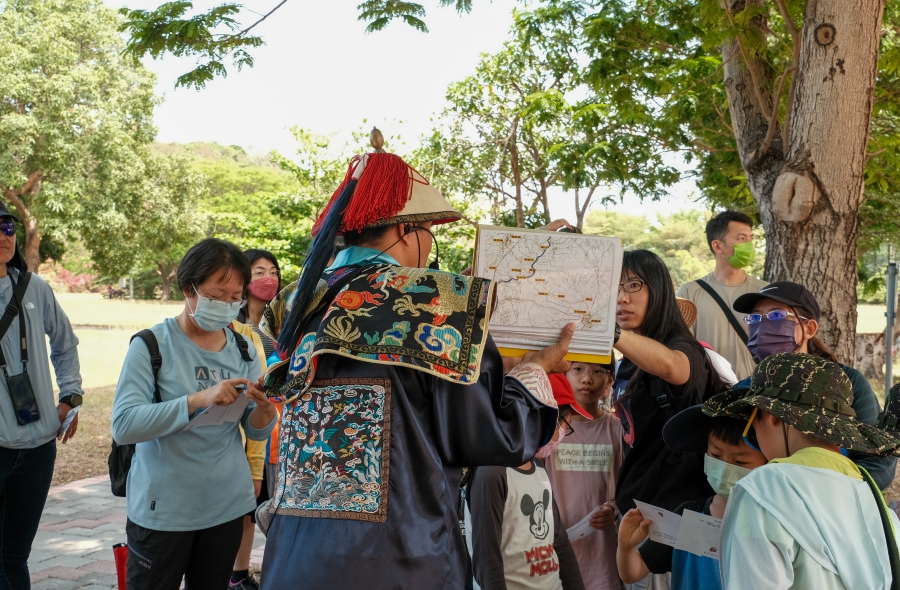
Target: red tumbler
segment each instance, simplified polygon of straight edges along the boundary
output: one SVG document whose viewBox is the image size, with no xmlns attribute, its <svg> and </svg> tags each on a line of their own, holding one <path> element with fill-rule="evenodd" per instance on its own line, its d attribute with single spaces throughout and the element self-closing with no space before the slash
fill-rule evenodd
<svg viewBox="0 0 900 590">
<path fill-rule="evenodd" d="M 128 549 L 126 544 L 119 543 L 113 546 L 114 558 L 116 567 L 118 582 L 118 586 L 119 590 L 126 590 L 126 576 L 128 553 Z"/>
</svg>

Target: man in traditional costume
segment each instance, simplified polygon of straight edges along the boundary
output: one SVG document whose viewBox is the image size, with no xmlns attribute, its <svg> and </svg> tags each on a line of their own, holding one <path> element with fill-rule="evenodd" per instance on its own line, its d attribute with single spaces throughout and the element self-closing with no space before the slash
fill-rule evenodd
<svg viewBox="0 0 900 590">
<path fill-rule="evenodd" d="M 488 332 L 494 286 L 484 279 L 425 268 L 432 246 L 430 225 L 455 221 L 461 217 L 430 183 L 396 155 L 375 152 L 354 159 L 344 180 L 313 228 L 314 241 L 299 282 L 287 288 L 267 309 L 262 327 L 278 340 L 282 361 L 271 367 L 265 380 L 268 394 L 284 404 L 279 445 L 279 479 L 273 505 L 261 580 L 263 590 L 295 588 L 464 588 L 467 550 L 458 524 L 461 468 L 484 465 L 518 466 L 526 462 L 552 437 L 558 413 L 546 371 L 566 370 L 565 353 L 575 325 L 565 327 L 560 343 L 528 356 L 505 376 L 503 361 Z M 337 235 L 342 235 L 347 246 L 326 268 Z"/>
</svg>

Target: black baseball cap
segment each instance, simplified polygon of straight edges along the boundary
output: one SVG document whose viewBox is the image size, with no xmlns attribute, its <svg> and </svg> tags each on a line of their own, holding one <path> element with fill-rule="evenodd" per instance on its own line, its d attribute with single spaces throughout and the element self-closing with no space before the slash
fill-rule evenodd
<svg viewBox="0 0 900 590">
<path fill-rule="evenodd" d="M 733 309 L 740 313 L 751 313 L 757 302 L 763 299 L 771 299 L 793 307 L 801 307 L 809 312 L 817 322 L 821 316 L 821 311 L 818 303 L 813 295 L 804 286 L 797 283 L 786 281 L 779 281 L 770 284 L 762 289 L 757 293 L 748 293 L 740 296 L 733 302 Z"/>
<path fill-rule="evenodd" d="M 708 435 L 712 419 L 702 412 L 702 403 L 679 412 L 666 422 L 662 431 L 662 436 L 665 443 L 670 449 L 680 452 L 706 453 L 708 445 Z"/>
<path fill-rule="evenodd" d="M 13 219 L 18 222 L 20 221 L 19 217 L 8 210 L 6 204 L 0 199 L 0 218 L 9 217 Z"/>
</svg>

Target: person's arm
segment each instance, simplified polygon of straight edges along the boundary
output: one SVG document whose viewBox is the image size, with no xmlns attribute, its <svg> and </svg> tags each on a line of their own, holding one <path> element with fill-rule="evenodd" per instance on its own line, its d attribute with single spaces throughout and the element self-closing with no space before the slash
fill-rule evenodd
<svg viewBox="0 0 900 590">
<path fill-rule="evenodd" d="M 177 432 L 184 428 L 189 422 L 188 395 L 160 403 L 154 403 L 154 377 L 151 365 L 149 352 L 143 340 L 136 337 L 129 347 L 118 382 L 113 403 L 111 423 L 113 439 L 119 444 L 134 444 L 147 441 Z"/>
<path fill-rule="evenodd" d="M 690 362 L 686 354 L 678 350 L 673 350 L 649 338 L 623 330 L 614 347 L 641 369 L 650 374 L 659 377 L 673 386 L 681 386 L 689 381 L 691 374 Z"/>
<path fill-rule="evenodd" d="M 738 484 L 730 495 L 721 534 L 720 571 L 724 588 L 731 590 L 786 590 L 794 586 L 793 563 L 799 549 L 798 544 L 781 524 Z"/>
<path fill-rule="evenodd" d="M 467 498 L 472 520 L 471 534 L 473 549 L 473 569 L 475 579 L 483 590 L 506 590 L 506 585 L 502 552 L 502 529 L 504 509 L 508 493 L 508 486 L 506 478 L 506 468 L 498 467 L 481 467 L 476 470 L 468 489 Z"/>
<path fill-rule="evenodd" d="M 469 385 L 451 382 L 426 375 L 419 371 L 405 373 L 419 381 L 403 387 L 431 392 L 432 409 L 436 430 L 435 443 L 445 463 L 458 466 L 504 465 L 519 466 L 533 458 L 538 449 L 549 441 L 555 431 L 558 413 L 547 371 L 564 372 L 570 364 L 564 358 L 575 326 L 570 324 L 563 333 L 559 343 L 525 356 L 522 363 L 504 376 L 502 357 L 489 335 L 481 361 L 479 381 Z"/>
<path fill-rule="evenodd" d="M 197 410 L 214 405 L 229 405 L 236 400 L 240 392 L 235 388 L 239 385 L 252 386 L 251 382 L 243 378 L 225 380 L 207 389 L 165 401 L 165 392 L 161 390 L 162 403 L 155 403 L 154 396 L 155 381 L 150 361 L 149 352 L 143 340 L 136 337 L 129 347 L 118 382 L 114 399 L 111 423 L 113 439 L 119 444 L 136 444 L 176 433 L 183 429 Z M 190 383 L 190 377 L 185 376 L 185 383 Z M 245 428 L 249 438 L 252 430 Z"/>
<path fill-rule="evenodd" d="M 554 520 L 554 546 L 559 562 L 559 576 L 564 590 L 584 590 L 584 584 L 579 565 L 567 533 L 562 521 L 555 498 L 552 501 L 552 512 Z"/>
<path fill-rule="evenodd" d="M 652 522 L 648 519 L 644 519 L 639 509 L 631 509 L 622 519 L 618 534 L 618 543 L 616 555 L 617 568 L 622 581 L 627 584 L 633 584 L 641 580 L 651 572 L 645 564 L 637 548 L 649 535 L 649 527 Z"/>
<path fill-rule="evenodd" d="M 38 296 L 43 304 L 41 311 L 45 332 L 49 340 L 50 350 L 50 360 L 53 366 L 59 390 L 59 399 L 72 394 L 84 394 L 82 387 L 82 379 L 80 373 L 80 363 L 77 350 L 78 340 L 72 328 L 70 321 L 58 303 L 49 286 L 35 275 L 31 279 L 29 290 L 35 288 L 39 290 Z"/>
<path fill-rule="evenodd" d="M 853 401 L 852 406 L 856 413 L 857 419 L 861 422 L 872 425 L 876 423 L 881 407 L 869 381 L 856 369 L 841 365 L 852 384 Z M 895 477 L 898 460 L 896 456 L 879 457 L 851 451 L 850 457 L 858 466 L 867 470 L 882 491 L 891 485 Z"/>
<path fill-rule="evenodd" d="M 251 359 L 247 365 L 248 371 L 246 375 L 247 385 L 245 394 L 252 401 L 245 410 L 241 420 L 241 424 L 247 437 L 248 441 L 265 441 L 274 428 L 278 420 L 278 416 L 275 404 L 270 402 L 264 391 L 258 384 L 262 371 L 259 361 L 253 357 L 257 350 L 254 348 L 249 350 Z"/>
</svg>

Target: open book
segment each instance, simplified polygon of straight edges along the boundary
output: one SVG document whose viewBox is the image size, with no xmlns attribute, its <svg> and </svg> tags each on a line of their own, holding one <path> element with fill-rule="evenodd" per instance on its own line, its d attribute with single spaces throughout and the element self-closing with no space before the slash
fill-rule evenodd
<svg viewBox="0 0 900 590">
<path fill-rule="evenodd" d="M 538 350 L 557 342 L 563 327 L 570 322 L 576 322 L 576 331 L 569 349 L 568 360 L 596 363 L 610 362 L 614 335 L 617 291 L 621 273 L 622 251 L 620 239 L 580 234 L 480 225 L 477 230 L 473 274 L 494 281 L 497 289 L 497 303 L 490 320 L 490 334 L 504 356 L 523 356 L 527 351 Z"/>
</svg>

